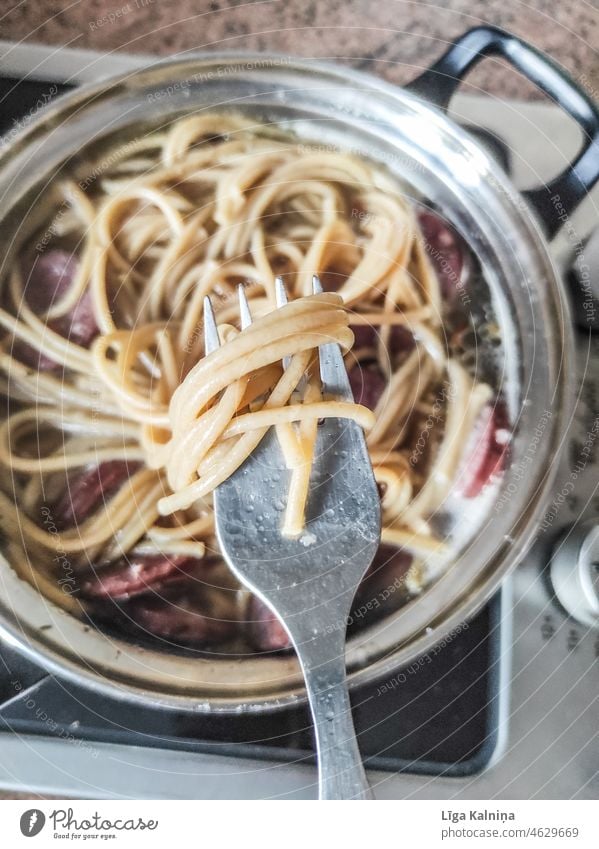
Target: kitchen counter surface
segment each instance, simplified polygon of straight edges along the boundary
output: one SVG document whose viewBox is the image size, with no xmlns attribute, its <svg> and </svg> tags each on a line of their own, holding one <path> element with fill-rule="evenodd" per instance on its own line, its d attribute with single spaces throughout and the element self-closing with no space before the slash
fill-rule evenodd
<svg viewBox="0 0 599 849">
<path fill-rule="evenodd" d="M 599 58 L 593 46 L 599 44 L 599 7 L 596 0 L 528 0 L 452 0 L 443 4 L 416 0 L 342 0 L 317 3 L 313 0 L 188 0 L 22 0 L 0 0 L 0 38 L 10 40 L 20 40 L 98 50 L 167 55 L 184 51 L 241 49 L 305 55 L 337 60 L 374 72 L 394 82 L 406 82 L 441 53 L 448 42 L 469 27 L 484 23 L 501 26 L 529 40 L 564 65 L 587 91 L 599 99 Z M 540 95 L 514 72 L 498 67 L 498 61 L 489 59 L 470 75 L 464 90 L 487 91 L 497 96 L 529 99 Z"/>
</svg>

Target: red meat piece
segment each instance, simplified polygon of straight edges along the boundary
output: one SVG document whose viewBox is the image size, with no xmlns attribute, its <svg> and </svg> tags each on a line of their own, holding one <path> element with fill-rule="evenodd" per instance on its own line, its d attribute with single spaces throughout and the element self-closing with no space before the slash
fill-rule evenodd
<svg viewBox="0 0 599 849">
<path fill-rule="evenodd" d="M 97 466 L 89 468 L 70 478 L 66 490 L 54 505 L 52 509 L 52 515 L 55 523 L 61 530 L 76 526 L 92 515 L 103 502 L 118 490 L 125 481 L 140 467 L 140 463 L 133 463 L 123 460 L 114 460 L 101 463 Z"/>
<path fill-rule="evenodd" d="M 359 364 L 354 365 L 348 372 L 348 377 L 354 399 L 356 403 L 361 404 L 372 410 L 374 410 L 384 391 L 386 386 L 386 379 L 375 363 L 363 366 Z"/>
<path fill-rule="evenodd" d="M 493 406 L 489 404 L 483 409 L 467 442 L 457 475 L 456 492 L 466 498 L 476 497 L 492 479 L 503 470 L 510 436 L 505 406 L 499 402 Z"/>
<path fill-rule="evenodd" d="M 42 315 L 63 298 L 73 284 L 78 268 L 78 259 L 65 251 L 54 249 L 41 255 L 25 275 L 25 299 L 35 314 Z M 91 292 L 86 290 L 71 310 L 66 314 L 48 322 L 48 327 L 55 332 L 79 346 L 87 348 L 99 332 L 94 314 Z M 58 369 L 60 365 L 44 354 L 24 343 L 17 341 L 14 346 L 15 355 L 26 364 L 41 371 L 48 371 Z"/>
<path fill-rule="evenodd" d="M 396 325 L 392 327 L 389 337 L 389 351 L 394 355 L 410 351 L 414 348 L 415 342 L 413 335 L 409 328 L 403 325 Z M 358 349 L 375 347 L 377 343 L 380 332 L 379 328 L 371 325 L 350 325 L 355 337 L 354 348 Z"/>
<path fill-rule="evenodd" d="M 271 652 L 289 650 L 292 644 L 285 629 L 279 620 L 272 612 L 268 606 L 255 596 L 252 596 L 249 601 L 247 614 L 248 620 L 248 632 L 251 644 L 260 652 Z"/>
<path fill-rule="evenodd" d="M 438 276 L 443 297 L 447 300 L 451 299 L 462 282 L 466 258 L 466 247 L 458 234 L 438 215 L 430 211 L 423 211 L 418 214 L 418 220 L 425 244 L 426 250 Z"/>
<path fill-rule="evenodd" d="M 232 636 L 236 622 L 210 618 L 192 595 L 183 591 L 167 599 L 146 595 L 132 600 L 124 609 L 132 621 L 139 627 L 155 636 L 170 640 L 176 640 L 186 644 L 214 644 Z"/>
<path fill-rule="evenodd" d="M 157 590 L 177 580 L 187 578 L 189 574 L 197 569 L 201 561 L 194 557 L 158 555 L 138 555 L 126 561 L 122 561 L 102 570 L 81 584 L 82 595 L 88 598 L 101 599 L 127 599 L 141 594 L 151 589 Z"/>
<path fill-rule="evenodd" d="M 352 615 L 352 624 L 358 625 L 368 625 L 392 610 L 398 608 L 405 597 L 405 578 L 413 562 L 412 555 L 404 550 L 387 544 L 382 543 L 379 547 L 373 561 L 359 587 L 354 600 Z"/>
</svg>

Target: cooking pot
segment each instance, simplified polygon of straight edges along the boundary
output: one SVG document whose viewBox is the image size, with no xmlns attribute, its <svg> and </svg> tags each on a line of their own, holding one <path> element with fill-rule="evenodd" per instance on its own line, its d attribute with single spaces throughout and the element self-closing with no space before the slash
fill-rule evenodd
<svg viewBox="0 0 599 849">
<path fill-rule="evenodd" d="M 440 210 L 466 240 L 484 272 L 484 284 L 475 294 L 473 308 L 491 312 L 501 328 L 502 348 L 493 351 L 495 369 L 499 369 L 514 432 L 506 471 L 481 513 L 475 532 L 465 539 L 450 566 L 402 609 L 352 636 L 347 645 L 348 680 L 352 688 L 389 675 L 430 648 L 478 610 L 526 553 L 542 516 L 565 439 L 571 409 L 572 331 L 564 290 L 550 259 L 547 242 L 599 177 L 599 113 L 588 97 L 550 60 L 520 40 L 498 29 L 474 28 L 458 39 L 438 62 L 403 90 L 365 74 L 327 64 L 275 55 L 213 54 L 166 62 L 75 91 L 50 105 L 7 145 L 0 158 L 0 210 L 3 279 L 25 228 L 37 225 L 45 185 L 92 146 L 166 123 L 181 115 L 209 108 L 239 112 L 286 127 L 302 139 L 353 151 L 381 163 L 400 178 L 409 194 L 423 198 Z M 301 673 L 293 656 L 228 657 L 167 654 L 103 634 L 53 605 L 22 578 L 18 562 L 1 564 L 0 635 L 50 670 L 116 696 L 185 711 L 268 711 L 304 699 Z M 500 168 L 474 139 L 443 113 L 466 71 L 487 55 L 501 55 L 548 94 L 580 124 L 584 135 L 581 153 L 553 182 L 520 195 Z"/>
</svg>

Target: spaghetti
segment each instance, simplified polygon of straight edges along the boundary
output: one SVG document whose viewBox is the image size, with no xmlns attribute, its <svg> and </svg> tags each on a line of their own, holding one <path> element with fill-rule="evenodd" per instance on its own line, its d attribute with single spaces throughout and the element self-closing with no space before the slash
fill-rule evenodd
<svg viewBox="0 0 599 849">
<path fill-rule="evenodd" d="M 474 380 L 446 344 L 440 278 L 428 255 L 417 215 L 392 178 L 380 169 L 343 152 L 314 150 L 234 115 L 207 115 L 187 118 L 104 154 L 105 167 L 92 159 L 53 187 L 42 256 L 24 248 L 10 275 L 0 325 L 3 331 L 0 366 L 10 410 L 0 429 L 0 513 L 12 545 L 20 548 L 25 577 L 70 610 L 92 609 L 99 594 L 123 602 L 140 592 L 164 592 L 166 579 L 185 583 L 216 618 L 238 620 L 243 599 L 217 554 L 210 493 L 246 459 L 268 428 L 275 425 L 292 477 L 283 532 L 294 536 L 301 532 L 317 419 L 328 416 L 351 417 L 368 430 L 368 446 L 383 502 L 383 541 L 411 553 L 416 563 L 443 548 L 429 521 L 448 496 L 458 470 L 465 441 L 493 394 L 487 385 Z M 322 397 L 316 364 L 318 344 L 334 340 L 344 348 L 357 404 Z M 202 313 L 205 295 L 213 299 L 223 345 L 207 357 L 203 352 Z M 66 552 L 83 592 L 72 596 L 57 591 L 56 552 Z M 240 331 L 236 289 L 242 282 L 256 321 Z M 293 299 L 277 312 L 274 279 L 282 274 Z M 315 272 L 328 290 L 324 295 L 310 295 Z M 122 580 L 132 562 L 137 563 L 137 583 Z M 54 517 L 54 532 L 44 525 L 42 506 Z M 110 592 L 111 578 L 119 574 L 122 593 Z"/>
</svg>

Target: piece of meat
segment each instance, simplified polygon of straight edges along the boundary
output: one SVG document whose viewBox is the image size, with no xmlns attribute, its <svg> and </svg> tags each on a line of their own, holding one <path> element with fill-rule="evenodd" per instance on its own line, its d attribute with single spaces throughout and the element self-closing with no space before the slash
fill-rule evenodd
<svg viewBox="0 0 599 849">
<path fill-rule="evenodd" d="M 404 550 L 382 543 L 379 548 L 356 593 L 350 618 L 350 625 L 357 628 L 369 625 L 401 606 L 407 595 L 405 580 L 413 561 L 412 555 Z"/>
<path fill-rule="evenodd" d="M 209 617 L 191 591 L 183 590 L 166 598 L 161 598 L 149 595 L 140 596 L 127 603 L 123 609 L 132 622 L 146 632 L 163 639 L 179 641 L 187 645 L 208 645 L 217 643 L 232 636 L 237 622 Z"/>
<path fill-rule="evenodd" d="M 442 295 L 446 300 L 450 300 L 463 283 L 467 253 L 467 248 L 460 236 L 437 214 L 427 210 L 419 212 L 418 220 L 423 237 L 426 250 L 439 279 Z"/>
<path fill-rule="evenodd" d="M 510 436 L 507 412 L 503 403 L 499 401 L 493 405 L 489 404 L 482 411 L 467 441 L 458 470 L 455 489 L 456 493 L 466 498 L 476 497 L 492 479 L 502 471 L 504 467 Z"/>
<path fill-rule="evenodd" d="M 394 325 L 390 331 L 388 345 L 390 353 L 394 355 L 411 351 L 414 347 L 415 343 L 414 337 L 409 328 L 403 325 Z M 376 326 L 360 324 L 362 325 L 349 325 L 355 336 L 354 349 L 367 348 L 374 348 L 377 344 L 380 333 L 380 329 Z"/>
<path fill-rule="evenodd" d="M 201 563 L 196 557 L 157 555 L 137 555 L 100 570 L 95 575 L 81 582 L 81 596 L 91 599 L 107 599 L 122 600 L 137 596 L 151 589 L 158 592 L 175 582 L 186 579 L 191 573 L 196 571 Z"/>
<path fill-rule="evenodd" d="M 23 364 L 37 371 L 42 372 L 56 371 L 60 368 L 59 364 L 54 360 L 42 352 L 37 349 L 16 338 L 10 352 L 12 356 L 19 360 Z"/>
<path fill-rule="evenodd" d="M 367 596 L 371 598 L 382 590 L 389 590 L 392 596 L 394 590 L 399 589 L 399 584 L 403 585 L 407 574 L 413 562 L 413 557 L 408 551 L 385 543 L 381 543 L 359 587 L 356 599 L 364 600 Z"/>
<path fill-rule="evenodd" d="M 28 266 L 23 266 L 22 273 L 24 284 L 24 295 L 28 304 L 35 313 L 40 315 L 45 313 L 65 296 L 72 285 L 78 270 L 79 263 L 77 258 L 69 252 L 59 249 L 51 249 L 36 257 Z"/>
<path fill-rule="evenodd" d="M 338 292 L 345 284 L 348 278 L 344 275 L 338 274 L 331 272 L 325 272 L 320 275 L 321 284 L 324 292 Z"/>
<path fill-rule="evenodd" d="M 354 399 L 356 403 L 361 404 L 372 410 L 374 410 L 386 387 L 386 380 L 376 363 L 370 363 L 365 365 L 357 364 L 352 367 L 348 373 L 348 377 Z"/>
<path fill-rule="evenodd" d="M 415 341 L 414 336 L 409 327 L 403 325 L 396 325 L 392 327 L 389 339 L 389 349 L 392 355 L 396 355 L 402 353 L 409 353 L 415 348 Z"/>
<path fill-rule="evenodd" d="M 255 596 L 251 596 L 248 603 L 247 612 L 247 631 L 250 642 L 257 651 L 264 652 L 270 652 L 285 651 L 291 649 L 291 641 L 285 629 L 279 620 L 272 612 L 268 606 Z"/>
<path fill-rule="evenodd" d="M 93 308 L 93 300 L 91 292 L 88 288 L 84 292 L 71 311 L 49 323 L 50 327 L 62 336 L 81 347 L 88 348 L 99 332 Z"/>
<path fill-rule="evenodd" d="M 58 249 L 53 249 L 41 255 L 28 271 L 24 271 L 25 288 L 24 292 L 27 303 L 38 316 L 42 316 L 62 299 L 73 284 L 78 268 L 78 260 L 73 255 Z M 86 289 L 73 308 L 62 316 L 48 322 L 48 327 L 55 332 L 77 345 L 87 349 L 99 332 L 94 313 L 92 294 Z M 18 340 L 14 343 L 13 352 L 22 362 L 40 371 L 50 371 L 60 368 L 59 364 L 45 354 Z"/>
<path fill-rule="evenodd" d="M 126 480 L 140 468 L 140 463 L 121 460 L 114 460 L 101 463 L 97 466 L 89 468 L 69 478 L 67 487 L 62 495 L 55 503 L 51 509 L 53 519 L 57 527 L 62 530 L 77 526 L 95 512 L 97 508 L 119 489 Z"/>
<path fill-rule="evenodd" d="M 349 325 L 354 335 L 354 349 L 368 348 L 372 348 L 376 346 L 378 335 L 378 328 L 372 325 L 366 324 L 361 324 Z"/>
</svg>

